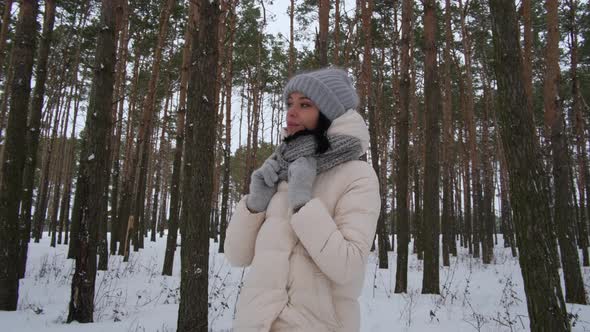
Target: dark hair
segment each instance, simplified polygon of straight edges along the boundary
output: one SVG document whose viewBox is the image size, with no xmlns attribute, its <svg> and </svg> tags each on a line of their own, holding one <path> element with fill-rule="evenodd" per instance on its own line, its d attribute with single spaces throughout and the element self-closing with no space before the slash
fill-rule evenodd
<svg viewBox="0 0 590 332">
<path fill-rule="evenodd" d="M 287 143 L 292 141 L 298 137 L 308 135 L 313 135 L 315 139 L 316 143 L 316 154 L 321 154 L 327 151 L 330 147 L 330 143 L 327 135 L 327 131 L 331 124 L 331 122 L 323 113 L 319 112 L 318 122 L 315 129 L 306 129 L 299 131 L 292 135 L 288 136 L 284 138 L 283 142 Z"/>
</svg>

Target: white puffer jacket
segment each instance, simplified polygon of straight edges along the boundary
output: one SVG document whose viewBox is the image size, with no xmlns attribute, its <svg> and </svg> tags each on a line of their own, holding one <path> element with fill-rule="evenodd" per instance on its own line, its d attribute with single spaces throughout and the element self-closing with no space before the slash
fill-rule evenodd
<svg viewBox="0 0 590 332">
<path fill-rule="evenodd" d="M 228 225 L 225 242 L 225 255 L 232 266 L 250 266 L 237 305 L 237 312 L 234 324 L 234 332 L 261 331 L 283 332 L 290 331 L 312 332 L 333 331 L 360 331 L 360 309 L 358 301 L 363 285 L 366 261 L 374 238 L 380 207 L 379 184 L 373 168 L 367 162 L 357 160 L 346 162 L 318 175 L 313 186 L 313 199 L 293 215 L 288 203 L 288 183 L 283 181 L 278 184 L 277 192 L 272 198 L 265 213 L 250 213 L 245 204 L 246 196 L 241 199 Z M 334 120 L 328 131 L 328 135 L 353 135 L 361 140 L 363 154 L 367 150 L 369 143 L 368 129 L 362 117 L 353 109 Z"/>
</svg>

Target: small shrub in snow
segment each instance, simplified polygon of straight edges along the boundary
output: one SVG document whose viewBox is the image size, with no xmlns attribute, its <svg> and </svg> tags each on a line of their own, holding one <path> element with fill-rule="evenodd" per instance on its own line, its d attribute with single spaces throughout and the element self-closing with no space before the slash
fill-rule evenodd
<svg viewBox="0 0 590 332">
<path fill-rule="evenodd" d="M 401 295 L 405 302 L 405 304 L 400 312 L 400 317 L 399 319 L 405 323 L 408 328 L 412 325 L 412 320 L 414 311 L 418 302 L 418 298 L 420 295 L 418 289 L 409 289 L 406 294 L 402 293 Z"/>
<path fill-rule="evenodd" d="M 230 298 L 233 292 L 233 289 L 226 286 L 231 276 L 231 269 L 226 260 L 215 270 L 215 253 L 213 256 L 213 262 L 210 266 L 209 277 L 209 287 L 208 302 L 209 308 L 208 313 L 210 324 L 213 324 L 214 322 L 225 314 L 226 310 L 230 308 Z"/>
<path fill-rule="evenodd" d="M 503 310 L 496 313 L 496 317 L 493 317 L 492 320 L 496 321 L 499 325 L 507 328 L 511 331 L 515 331 L 514 330 L 519 321 L 518 317 L 519 316 L 513 313 L 513 308 L 518 305 L 523 301 L 518 297 L 518 293 L 516 291 L 515 286 L 517 286 L 513 281 L 511 276 L 508 276 L 504 279 L 500 279 L 500 282 L 504 284 L 500 301 L 500 305 Z"/>
<path fill-rule="evenodd" d="M 27 270 L 27 274 L 31 272 L 34 276 L 35 283 L 42 283 L 46 285 L 55 282 L 61 286 L 71 284 L 71 279 L 73 272 L 73 264 L 63 264 L 64 258 L 63 254 L 53 253 L 50 258 L 50 254 L 46 254 L 41 257 L 40 265 L 37 272 Z"/>
<path fill-rule="evenodd" d="M 468 306 L 468 313 L 464 314 L 463 321 L 470 325 L 477 331 L 481 331 L 484 325 L 488 323 L 488 319 L 482 314 L 476 311 L 471 301 L 470 284 L 471 279 L 472 275 L 472 271 L 471 269 L 468 276 L 466 279 L 466 284 L 463 295 L 464 295 L 463 302 L 463 306 Z"/>
</svg>

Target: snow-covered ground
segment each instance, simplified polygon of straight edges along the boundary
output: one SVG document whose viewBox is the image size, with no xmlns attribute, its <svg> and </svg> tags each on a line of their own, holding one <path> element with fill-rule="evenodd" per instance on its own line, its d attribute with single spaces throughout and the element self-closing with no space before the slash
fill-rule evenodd
<svg viewBox="0 0 590 332">
<path fill-rule="evenodd" d="M 161 276 L 166 240 L 158 237 L 155 243 L 145 239 L 145 249 L 131 253 L 129 262 L 124 263 L 118 255 L 109 258 L 109 270 L 97 272 L 94 324 L 66 323 L 74 261 L 66 259 L 67 245 L 58 245 L 56 249 L 49 246 L 49 239 L 46 233 L 41 243 L 30 243 L 26 276 L 21 282 L 18 308 L 16 312 L 0 312 L 0 330 L 5 332 L 74 331 L 79 332 L 102 331 L 176 331 L 180 278 L 180 247 L 176 252 L 173 277 Z M 441 295 L 420 295 L 422 279 L 422 263 L 412 254 L 409 265 L 409 285 L 407 294 L 394 294 L 396 261 L 396 252 L 389 253 L 390 270 L 378 270 L 376 253 L 372 253 L 367 267 L 364 290 L 360 300 L 362 313 L 362 331 L 528 331 L 528 320 L 522 279 L 518 262 L 501 244 L 495 247 L 495 264 L 483 265 L 480 260 L 471 258 L 463 249 L 456 258 L 451 258 L 451 267 L 440 267 Z M 223 255 L 217 253 L 217 244 L 211 241 L 210 270 L 210 299 L 209 324 L 211 331 L 230 331 L 239 284 L 244 272 L 243 268 L 231 268 Z M 574 331 L 590 331 L 590 306 L 568 305 Z M 590 268 L 583 268 L 586 291 L 590 290 Z"/>
</svg>

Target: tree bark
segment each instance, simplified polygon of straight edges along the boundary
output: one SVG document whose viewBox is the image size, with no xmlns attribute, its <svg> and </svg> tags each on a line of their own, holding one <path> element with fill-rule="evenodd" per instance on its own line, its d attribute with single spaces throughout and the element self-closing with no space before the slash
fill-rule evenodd
<svg viewBox="0 0 590 332">
<path fill-rule="evenodd" d="M 220 237 L 218 251 L 224 253 L 224 245 L 228 220 L 228 206 L 230 179 L 231 151 L 231 108 L 233 71 L 233 46 L 234 42 L 236 25 L 235 2 L 231 1 L 229 5 L 228 13 L 229 17 L 229 39 L 227 47 L 225 82 L 226 111 L 225 118 L 225 135 L 224 158 L 223 180 L 222 191 L 221 214 Z"/>
<path fill-rule="evenodd" d="M 517 240 L 520 252 L 519 260 L 523 277 L 531 331 L 570 331 L 570 327 L 559 276 L 550 238 L 552 234 L 549 205 L 549 187 L 542 161 L 531 112 L 528 108 L 522 73 L 523 65 L 519 45 L 515 3 L 507 0 L 489 0 L 492 22 L 495 59 L 495 69 L 498 85 L 499 117 L 501 136 L 510 175 L 510 195 L 512 202 Z"/>
<path fill-rule="evenodd" d="M 34 0 L 23 0 L 20 7 L 19 18 L 16 28 L 15 37 L 11 58 L 11 64 L 13 79 L 10 83 L 10 110 L 8 117 L 5 146 L 2 155 L 2 174 L 0 184 L 0 310 L 15 311 L 17 307 L 19 286 L 18 266 L 19 262 L 19 243 L 20 237 L 19 207 L 22 187 L 23 171 L 26 155 L 22 147 L 26 142 L 27 112 L 31 89 L 31 80 L 34 55 L 36 47 L 36 18 L 38 10 L 38 3 Z"/>
<path fill-rule="evenodd" d="M 209 247 L 208 230 L 209 212 L 211 208 L 211 200 L 214 153 L 216 121 L 215 96 L 215 85 L 206 82 L 202 77 L 217 77 L 218 63 L 218 24 L 220 12 L 218 0 L 200 0 L 198 4 L 200 17 L 198 30 L 194 32 L 192 45 L 200 45 L 193 48 L 191 54 L 191 63 L 197 64 L 190 67 L 190 77 L 188 89 L 188 105 L 187 122 L 195 125 L 187 144 L 183 191 L 186 205 L 193 208 L 182 209 L 182 229 L 180 302 L 177 331 L 208 331 L 208 295 Z"/>
<path fill-rule="evenodd" d="M 72 186 L 73 178 L 72 180 L 76 153 L 75 139 L 76 135 L 76 126 L 73 124 L 70 138 L 70 142 L 68 151 L 66 155 L 67 161 L 66 182 L 60 210 L 60 224 L 64 225 L 65 229 L 65 235 L 64 244 L 68 244 L 69 216 Z M 79 100 L 74 103 L 74 114 L 73 123 L 75 124 L 78 116 Z M 75 84 L 78 85 L 77 74 L 75 72 Z M 78 86 L 76 86 L 76 91 L 78 91 Z"/>
<path fill-rule="evenodd" d="M 35 72 L 36 81 L 29 113 L 29 119 L 26 134 L 26 156 L 23 174 L 21 199 L 20 222 L 24 229 L 21 234 L 20 243 L 19 278 L 23 278 L 25 274 L 28 248 L 28 244 L 30 240 L 31 226 L 31 211 L 35 169 L 37 162 L 37 150 L 38 150 L 43 100 L 45 93 L 45 83 L 47 75 L 47 65 L 55 16 L 55 2 L 50 0 L 45 3 L 45 9 L 44 20 L 37 59 L 36 74 Z M 10 9 L 8 5 L 6 8 Z"/>
<path fill-rule="evenodd" d="M 459 127 L 459 139 L 461 148 L 462 164 L 461 170 L 463 174 L 462 179 L 464 210 L 464 216 L 463 220 L 464 228 L 465 245 L 468 249 L 469 254 L 473 254 L 472 210 L 472 195 L 471 176 L 468 147 L 469 141 L 467 130 L 467 126 L 466 115 L 465 117 L 462 126 Z M 463 75 L 459 75 L 459 89 L 461 104 L 461 108 L 465 111 L 465 90 L 463 80 Z"/>
<path fill-rule="evenodd" d="M 42 233 L 44 227 L 50 190 L 49 185 L 52 179 L 51 166 L 52 162 L 55 162 L 56 158 L 53 152 L 55 147 L 59 122 L 60 116 L 62 116 L 61 107 L 61 96 L 65 83 L 65 66 L 62 64 L 61 74 L 59 79 L 64 81 L 59 83 L 55 94 L 48 104 L 47 109 L 52 111 L 47 122 L 47 133 L 51 132 L 51 136 L 44 135 L 49 138 L 45 141 L 46 149 L 43 158 L 40 177 L 40 184 L 35 204 L 35 212 L 33 216 L 33 222 L 35 241 L 37 244 L 42 237 Z M 41 109 L 42 104 L 37 105 Z"/>
<path fill-rule="evenodd" d="M 335 0 L 334 9 L 335 7 L 334 23 L 334 27 L 333 38 L 334 42 L 333 59 L 333 64 L 338 65 L 336 66 L 340 65 L 340 56 L 339 52 L 340 52 L 339 48 L 340 38 L 340 0 Z"/>
<path fill-rule="evenodd" d="M 86 126 L 88 134 L 80 156 L 80 171 L 77 184 L 75 201 L 79 211 L 74 212 L 80 223 L 80 236 L 71 240 L 79 242 L 74 275 L 72 280 L 71 297 L 67 322 L 93 322 L 95 280 L 96 274 L 96 259 L 98 222 L 105 218 L 104 204 L 108 198 L 104 194 L 108 184 L 108 158 L 110 151 L 108 141 L 111 123 L 111 111 L 114 77 L 115 47 L 115 6 L 113 0 L 102 0 L 100 26 L 104 27 L 98 33 L 93 80 L 86 120 Z"/>
<path fill-rule="evenodd" d="M 2 26 L 0 30 L 0 80 L 3 76 L 3 70 L 4 66 L 3 66 L 5 59 L 5 49 L 8 32 L 11 20 L 11 13 L 13 2 L 13 0 L 7 0 L 4 5 L 4 9 L 2 19 Z M 0 129 L 2 129 L 4 121 L 4 113 L 0 120 Z"/>
<path fill-rule="evenodd" d="M 396 141 L 396 147 L 398 158 L 398 167 L 396 199 L 397 213 L 397 260 L 395 293 L 406 293 L 408 282 L 407 270 L 408 264 L 409 226 L 408 192 L 409 166 L 408 150 L 409 142 L 409 92 L 410 80 L 409 65 L 410 61 L 409 50 L 409 41 L 411 32 L 412 8 L 412 2 L 409 0 L 402 1 L 402 20 L 401 57 L 400 72 L 401 76 L 400 85 L 400 104 L 396 132 L 397 136 Z"/>
<path fill-rule="evenodd" d="M 138 135 L 138 141 L 136 151 L 133 157 L 132 165 L 136 165 L 139 161 L 133 192 L 132 206 L 130 211 L 129 218 L 133 217 L 135 234 L 138 241 L 134 247 L 143 248 L 143 230 L 145 226 L 144 220 L 141 216 L 144 205 L 146 178 L 147 174 L 149 149 L 150 149 L 150 139 L 153 128 L 153 120 L 155 108 L 155 99 L 156 87 L 160 72 L 160 68 L 162 57 L 162 52 L 164 48 L 164 43 L 167 37 L 169 14 L 176 0 L 166 0 L 163 9 L 160 14 L 158 41 L 155 49 L 154 60 L 148 85 L 148 90 L 143 105 L 143 112 Z"/>
<path fill-rule="evenodd" d="M 119 25 L 117 29 L 122 30 L 117 49 L 117 56 L 115 86 L 114 92 L 115 96 L 112 113 L 115 114 L 118 109 L 116 127 L 113 131 L 111 144 L 113 148 L 111 157 L 112 163 L 112 170 L 111 177 L 112 189 L 110 197 L 111 201 L 111 233 L 110 252 L 113 256 L 117 251 L 117 243 L 119 242 L 121 247 L 124 245 L 121 239 L 121 221 L 119 217 L 119 192 L 120 188 L 119 184 L 121 163 L 120 154 L 123 120 L 123 113 L 125 101 L 126 69 L 128 55 L 129 33 L 129 22 L 128 1 L 124 0 L 117 11 Z"/>
<path fill-rule="evenodd" d="M 565 301 L 571 303 L 586 304 L 586 300 L 582 275 L 579 262 L 579 254 L 576 246 L 571 201 L 570 172 L 570 160 L 568 144 L 565 131 L 565 121 L 558 91 L 560 79 L 559 56 L 559 45 L 558 1 L 547 0 L 545 5 L 547 12 L 547 25 L 548 33 L 546 53 L 546 67 L 544 89 L 545 118 L 550 126 L 550 141 L 553 159 L 553 174 L 555 190 L 554 217 L 557 232 L 565 285 Z"/>
<path fill-rule="evenodd" d="M 583 261 L 583 266 L 590 266 L 590 260 L 588 252 L 589 243 L 588 242 L 588 224 L 590 217 L 590 207 L 585 204 L 586 197 L 590 194 L 586 189 L 586 182 L 590 177 L 588 169 L 588 158 L 586 148 L 586 138 L 584 134 L 584 129 L 585 123 L 581 99 L 578 75 L 578 27 L 576 20 L 578 0 L 569 0 L 570 10 L 570 21 L 569 25 L 571 66 L 570 68 L 571 74 L 572 94 L 573 100 L 572 107 L 574 114 L 574 130 L 576 139 L 576 149 L 578 172 L 578 179 L 579 205 L 581 210 L 579 224 L 579 240 L 582 251 Z"/>
<path fill-rule="evenodd" d="M 63 171 L 65 159 L 64 158 L 67 139 L 67 135 L 66 135 L 69 122 L 69 116 L 71 101 L 73 97 L 73 84 L 70 88 L 70 92 L 65 107 L 65 115 L 62 119 L 60 127 L 62 128 L 61 139 L 58 138 L 58 145 L 56 154 L 57 158 L 55 168 L 56 175 L 53 188 L 54 190 L 52 206 L 50 213 L 51 228 L 52 232 L 50 246 L 55 247 L 57 238 L 56 229 L 57 231 L 58 220 L 59 204 L 64 173 Z"/>
<path fill-rule="evenodd" d="M 319 44 L 319 66 L 324 67 L 328 65 L 328 39 L 330 4 L 330 0 L 319 0 Z"/>
<path fill-rule="evenodd" d="M 295 68 L 295 60 L 294 37 L 294 22 L 295 0 L 291 0 L 290 7 L 289 6 L 290 28 L 289 51 L 288 75 L 289 77 L 293 76 Z"/>
<path fill-rule="evenodd" d="M 155 187 L 152 206 L 151 227 L 150 241 L 155 243 L 156 239 L 156 229 L 158 218 L 158 203 L 160 196 L 161 176 L 163 167 L 165 163 L 163 158 L 166 158 L 165 151 L 166 144 L 165 139 L 166 139 L 165 134 L 167 130 L 166 124 L 166 120 L 168 113 L 169 101 L 171 97 L 167 96 L 164 108 L 164 114 L 161 122 L 162 124 L 160 140 L 160 147 L 157 158 L 155 168 L 156 166 L 156 172 Z M 160 209 L 166 208 L 165 206 L 161 204 Z"/>
<path fill-rule="evenodd" d="M 189 66 L 191 62 L 193 35 L 199 24 L 199 11 L 198 13 L 196 2 L 191 1 L 189 7 L 189 16 L 184 37 L 185 41 L 183 48 L 183 56 L 181 72 L 179 100 L 179 105 L 176 123 L 177 130 L 176 135 L 176 145 L 174 154 L 173 169 L 170 190 L 169 225 L 167 237 L 167 241 L 162 274 L 171 276 L 177 243 L 177 235 L 181 202 L 180 189 L 180 178 L 185 135 L 186 99 L 189 75 Z M 191 132 L 193 128 L 189 127 L 186 131 L 187 136 Z"/>
<path fill-rule="evenodd" d="M 471 177 L 473 188 L 473 202 L 471 214 L 473 217 L 472 221 L 473 233 L 473 256 L 476 258 L 480 257 L 481 228 L 483 217 L 481 212 L 482 194 L 480 163 L 477 148 L 477 142 L 476 123 L 474 111 L 474 98 L 473 85 L 471 41 L 471 36 L 466 26 L 467 15 L 471 1 L 466 0 L 465 4 L 460 0 L 459 3 L 459 9 L 461 13 L 461 31 L 465 60 L 465 81 L 464 92 L 465 100 L 464 105 L 465 118 L 468 131 L 468 142 L 471 165 Z"/>
<path fill-rule="evenodd" d="M 451 162 L 451 146 L 453 139 L 452 116 L 452 100 L 451 77 L 451 49 L 453 41 L 451 26 L 451 7 L 450 0 L 445 0 L 445 42 L 444 55 L 443 78 L 443 89 L 444 93 L 443 100 L 443 115 L 442 142 L 443 146 L 442 157 L 442 180 L 443 184 L 442 213 L 441 219 L 443 236 L 442 241 L 442 248 L 443 266 L 450 266 L 450 256 L 451 241 L 455 240 L 451 237 L 452 211 L 452 192 L 451 171 L 452 167 Z"/>
<path fill-rule="evenodd" d="M 424 185 L 424 233 L 424 274 L 422 288 L 422 294 L 439 294 L 439 236 L 440 232 L 439 219 L 439 206 L 438 202 L 439 190 L 439 119 L 440 91 L 437 64 L 436 33 L 437 29 L 437 22 L 434 0 L 426 0 L 424 4 L 425 54 L 424 86 L 425 100 L 425 121 L 424 130 L 425 136 Z"/>
<path fill-rule="evenodd" d="M 65 144 L 62 151 L 63 164 L 62 169 L 63 194 L 61 198 L 61 203 L 56 201 L 56 205 L 59 205 L 59 215 L 57 219 L 58 228 L 59 232 L 57 240 L 57 244 L 62 244 L 62 231 L 64 231 L 66 219 L 64 213 L 68 210 L 65 201 L 69 202 L 65 195 L 71 195 L 71 171 L 70 173 L 71 166 L 70 157 L 74 151 L 75 141 L 75 137 L 73 136 L 71 141 L 68 141 L 67 136 L 67 125 L 69 122 L 69 111 L 72 104 L 72 100 L 74 100 L 74 119 L 72 127 L 73 128 L 72 133 L 74 133 L 77 116 L 77 111 L 75 97 L 77 90 L 78 92 L 77 77 L 78 68 L 77 65 L 79 59 L 76 59 L 76 64 L 73 71 L 71 85 L 72 88 L 66 106 L 68 113 L 66 126 L 62 134 Z M 77 56 L 80 54 L 77 51 Z"/>
<path fill-rule="evenodd" d="M 123 177 L 121 185 L 121 196 L 117 215 L 118 219 L 120 244 L 118 254 L 126 257 L 129 245 L 129 219 L 132 195 L 132 189 L 135 178 L 135 171 L 136 163 L 133 157 L 133 140 L 135 129 L 135 123 L 138 111 L 136 105 L 136 101 L 138 92 L 139 80 L 139 70 L 141 59 L 137 46 L 135 49 L 135 60 L 133 72 L 133 80 L 130 99 L 129 111 L 126 132 L 125 162 L 123 168 Z"/>
<path fill-rule="evenodd" d="M 524 34 L 523 65 L 524 86 L 528 105 L 529 105 L 529 110 L 533 111 L 533 93 L 532 70 L 532 46 L 533 42 L 532 19 L 531 10 L 532 12 L 531 0 L 522 0 L 522 11 L 524 27 L 523 26 Z"/>
<path fill-rule="evenodd" d="M 481 156 L 482 162 L 483 196 L 481 201 L 482 229 L 482 264 L 488 264 L 492 263 L 494 256 L 494 241 L 493 237 L 494 233 L 495 215 L 493 207 L 494 194 L 492 160 L 492 156 L 489 139 L 489 133 L 490 113 L 493 108 L 491 100 L 492 96 L 490 83 L 485 73 L 483 73 L 483 103 L 484 101 L 482 124 Z"/>
<path fill-rule="evenodd" d="M 2 26 L 0 29 L 0 81 L 3 77 L 3 73 L 5 58 L 5 49 L 8 32 L 10 26 L 11 18 L 11 13 L 13 1 L 11 0 L 7 0 L 4 5 L 4 9 L 2 17 Z M 12 81 L 12 75 L 10 75 L 7 80 L 3 80 L 7 83 L 4 86 L 4 92 L 5 90 L 3 101 L 0 107 L 0 143 L 2 143 L 2 134 L 5 128 L 5 124 L 7 109 L 7 100 L 9 87 L 8 83 Z M 2 177 L 2 171 L 0 168 L 0 182 Z M 0 156 L 2 153 L 2 148 L 0 148 Z M 11 73 L 11 69 L 9 66 L 9 73 Z"/>
<path fill-rule="evenodd" d="M 380 159 L 379 138 L 381 134 L 380 116 L 379 111 L 375 102 L 375 97 L 372 93 L 373 88 L 372 83 L 373 78 L 372 73 L 372 63 L 371 58 L 373 45 L 370 27 L 374 5 L 373 0 L 363 0 L 362 5 L 362 28 L 364 39 L 363 59 L 361 72 L 362 84 L 360 109 L 362 114 L 366 117 L 368 116 L 369 123 L 370 145 L 371 159 L 372 165 L 379 179 L 381 196 L 386 195 L 381 184 L 385 181 L 380 171 Z M 386 229 L 386 218 L 384 212 L 385 206 L 382 206 L 379 216 L 377 227 L 377 232 L 379 255 L 379 268 L 384 269 L 388 269 L 388 260 L 389 238 Z"/>
</svg>

